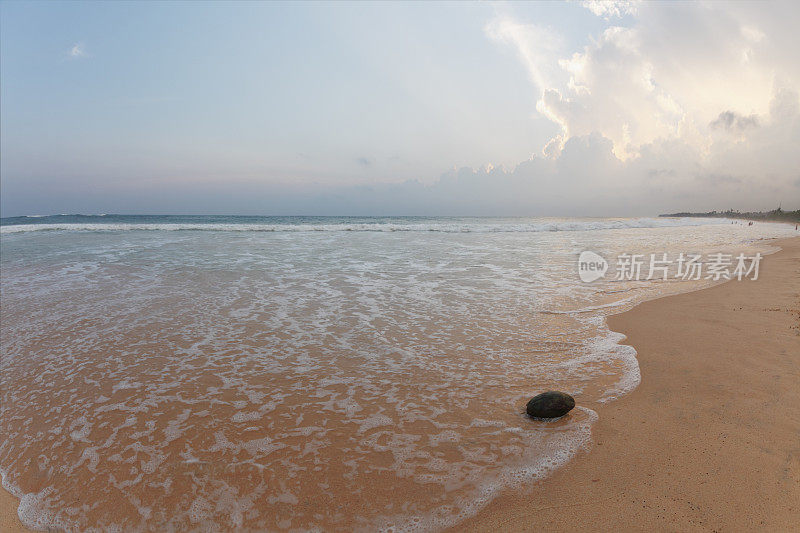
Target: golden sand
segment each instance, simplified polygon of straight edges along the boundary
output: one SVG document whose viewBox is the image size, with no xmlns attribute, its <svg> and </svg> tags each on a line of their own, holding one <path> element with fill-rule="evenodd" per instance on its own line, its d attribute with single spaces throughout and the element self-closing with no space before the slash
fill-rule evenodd
<svg viewBox="0 0 800 533">
<path fill-rule="evenodd" d="M 19 502 L 15 497 L 3 489 L 0 489 L 0 530 L 4 533 L 15 533 L 29 531 L 20 523 L 17 513 L 17 509 Z"/>
<path fill-rule="evenodd" d="M 598 409 L 599 421 L 594 427 L 592 448 L 528 492 L 502 495 L 457 529 L 461 531 L 574 531 L 579 530 L 712 531 L 800 531 L 800 456 L 799 452 L 800 418 L 800 237 L 776 242 L 784 250 L 766 258 L 760 278 L 753 282 L 730 282 L 704 290 L 650 301 L 608 320 L 612 330 L 624 332 L 637 351 L 643 381 L 633 393 Z"/>
</svg>

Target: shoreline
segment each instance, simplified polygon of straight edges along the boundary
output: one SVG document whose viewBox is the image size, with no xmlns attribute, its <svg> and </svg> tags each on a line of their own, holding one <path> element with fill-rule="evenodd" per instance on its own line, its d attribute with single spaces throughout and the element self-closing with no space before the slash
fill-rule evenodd
<svg viewBox="0 0 800 533">
<path fill-rule="evenodd" d="M 601 415 L 592 430 L 592 445 L 550 476 L 526 489 L 504 492 L 473 517 L 458 525 L 457 531 L 602 530 L 797 530 L 800 517 L 800 452 L 796 438 L 800 431 L 800 374 L 800 237 L 771 241 L 782 250 L 765 257 L 758 281 L 733 281 L 690 292 L 648 300 L 627 311 L 607 318 L 609 329 L 626 334 L 623 344 L 635 346 L 643 380 L 636 389 L 612 403 L 588 405 Z"/>
<path fill-rule="evenodd" d="M 608 319 L 609 329 L 628 335 L 622 343 L 635 346 L 643 380 L 637 388 L 609 404 L 586 405 L 601 414 L 593 429 L 590 450 L 580 452 L 568 463 L 529 488 L 502 492 L 476 515 L 455 526 L 454 530 L 483 531 L 497 527 L 512 531 L 544 528 L 559 530 L 616 529 L 791 529 L 800 517 L 800 465 L 795 437 L 800 433 L 800 388 L 796 384 L 800 350 L 800 298 L 796 289 L 800 275 L 800 236 L 771 242 L 782 249 L 765 257 L 758 281 L 724 283 L 693 291 L 649 300 Z M 0 531 L 30 532 L 17 518 L 18 498 L 0 488 Z"/>
</svg>

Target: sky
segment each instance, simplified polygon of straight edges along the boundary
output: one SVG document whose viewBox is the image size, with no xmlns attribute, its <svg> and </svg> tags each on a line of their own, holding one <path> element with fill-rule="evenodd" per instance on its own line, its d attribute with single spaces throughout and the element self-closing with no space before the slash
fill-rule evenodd
<svg viewBox="0 0 800 533">
<path fill-rule="evenodd" d="M 524 3 L 380 3 L 0 2 L 0 216 L 77 213 L 215 214 L 637 216 L 687 210 L 800 208 L 800 3 L 690 2 L 609 2 Z"/>
</svg>

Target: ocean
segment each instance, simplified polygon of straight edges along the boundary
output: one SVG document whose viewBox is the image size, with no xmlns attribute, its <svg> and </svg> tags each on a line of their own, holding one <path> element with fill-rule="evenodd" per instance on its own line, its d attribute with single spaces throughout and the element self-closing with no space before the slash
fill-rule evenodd
<svg viewBox="0 0 800 533">
<path fill-rule="evenodd" d="M 292 217 L 61 215 L 0 220 L 0 374 L 0 470 L 5 488 L 21 498 L 20 517 L 30 527 L 75 530 L 345 530 L 432 531 L 450 526 L 475 513 L 501 490 L 523 490 L 589 447 L 597 406 L 630 392 L 641 380 L 634 350 L 606 326 L 605 318 L 649 299 L 705 287 L 717 279 L 681 279 L 674 264 L 657 279 L 616 279 L 612 272 L 621 254 L 700 255 L 707 266 L 714 253 L 755 255 L 775 251 L 765 239 L 797 235 L 792 225 L 759 223 L 752 226 L 721 219 L 634 218 Z M 536 421 L 523 414 L 527 399 L 551 388 L 571 393 L 578 406 L 561 420 Z M 580 280 L 578 257 L 591 250 L 610 264 L 608 275 L 589 283 Z"/>
</svg>

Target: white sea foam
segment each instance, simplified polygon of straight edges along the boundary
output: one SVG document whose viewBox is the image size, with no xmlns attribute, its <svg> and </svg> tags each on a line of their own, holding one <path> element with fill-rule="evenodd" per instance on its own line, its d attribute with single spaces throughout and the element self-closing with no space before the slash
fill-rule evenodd
<svg viewBox="0 0 800 533">
<path fill-rule="evenodd" d="M 708 225 L 726 223 L 726 219 L 706 218 L 646 218 L 566 221 L 549 221 L 540 218 L 535 222 L 506 222 L 502 223 L 476 222 L 394 223 L 390 222 L 374 223 L 347 223 L 325 224 L 305 223 L 301 224 L 279 223 L 111 223 L 96 222 L 31 224 L 13 224 L 0 226 L 0 233 L 16 233 L 50 231 L 99 231 L 103 232 L 136 231 L 205 231 L 228 232 L 426 232 L 461 233 L 551 232 L 566 231 L 591 231 L 636 228 L 649 228 Z"/>
</svg>

